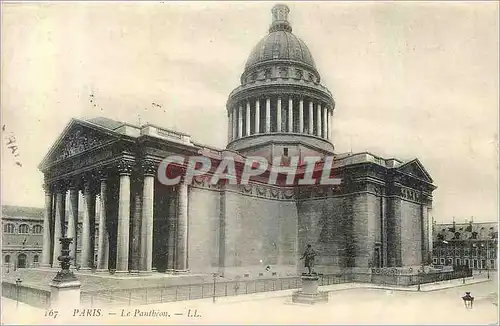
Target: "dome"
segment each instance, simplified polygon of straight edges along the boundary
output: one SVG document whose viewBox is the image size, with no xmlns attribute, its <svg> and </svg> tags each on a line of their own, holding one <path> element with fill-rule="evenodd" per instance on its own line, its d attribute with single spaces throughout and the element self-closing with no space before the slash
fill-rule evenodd
<svg viewBox="0 0 500 326">
<path fill-rule="evenodd" d="M 257 44 L 252 51 L 246 63 L 246 69 L 256 64 L 266 61 L 275 59 L 280 60 L 287 60 L 300 62 L 309 66 L 315 69 L 315 63 L 309 49 L 303 41 L 289 31 L 285 30 L 276 30 L 271 32 L 260 41 Z"/>
</svg>

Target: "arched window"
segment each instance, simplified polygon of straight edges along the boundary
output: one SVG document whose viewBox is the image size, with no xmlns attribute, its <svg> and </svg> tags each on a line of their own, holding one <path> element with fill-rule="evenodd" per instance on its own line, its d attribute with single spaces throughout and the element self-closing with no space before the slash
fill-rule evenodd
<svg viewBox="0 0 500 326">
<path fill-rule="evenodd" d="M 21 224 L 19 227 L 19 234 L 25 234 L 29 233 L 29 225 L 27 224 Z"/>
<path fill-rule="evenodd" d="M 4 233 L 8 233 L 11 234 L 15 232 L 15 228 L 14 224 L 10 223 L 8 223 L 4 225 Z"/>
<path fill-rule="evenodd" d="M 39 256 L 38 255 L 34 255 L 33 260 L 34 265 L 37 265 L 38 264 Z"/>
<path fill-rule="evenodd" d="M 18 255 L 18 262 L 17 267 L 20 268 L 26 268 L 26 255 L 22 253 Z"/>
<path fill-rule="evenodd" d="M 6 255 L 4 259 L 4 263 L 8 264 L 9 262 L 10 264 L 10 255 Z"/>
<path fill-rule="evenodd" d="M 43 230 L 43 227 L 40 225 L 34 225 L 33 228 L 33 234 L 41 234 Z"/>
</svg>

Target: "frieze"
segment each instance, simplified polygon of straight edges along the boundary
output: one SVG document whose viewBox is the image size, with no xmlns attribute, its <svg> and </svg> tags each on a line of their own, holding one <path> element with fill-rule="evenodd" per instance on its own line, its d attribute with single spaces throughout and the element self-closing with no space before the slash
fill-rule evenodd
<svg viewBox="0 0 500 326">
<path fill-rule="evenodd" d="M 84 156 L 77 158 L 79 159 L 65 161 L 58 164 L 50 169 L 47 173 L 48 179 L 52 179 L 75 171 L 98 163 L 102 161 L 107 160 L 113 157 L 113 151 L 109 149 L 100 151 L 92 155 Z"/>
<path fill-rule="evenodd" d="M 303 186 L 299 188 L 299 198 L 302 199 L 318 198 L 322 198 L 339 195 L 345 193 L 341 186 L 322 186 L 324 187 L 318 186 Z"/>
<path fill-rule="evenodd" d="M 215 189 L 220 189 L 220 184 L 212 184 L 211 181 L 211 176 L 194 176 L 193 179 L 192 186 L 200 188 Z"/>
<path fill-rule="evenodd" d="M 294 200 L 296 197 L 296 192 L 295 188 L 282 188 L 270 186 L 262 184 L 255 184 L 251 183 L 246 185 L 227 185 L 225 190 L 234 191 L 244 195 L 248 195 L 263 198 L 273 199 L 280 200 Z M 212 185 L 210 181 L 210 176 L 194 176 L 192 185 L 193 187 L 211 189 L 216 189 L 220 190 L 222 188 L 218 185 Z"/>
</svg>

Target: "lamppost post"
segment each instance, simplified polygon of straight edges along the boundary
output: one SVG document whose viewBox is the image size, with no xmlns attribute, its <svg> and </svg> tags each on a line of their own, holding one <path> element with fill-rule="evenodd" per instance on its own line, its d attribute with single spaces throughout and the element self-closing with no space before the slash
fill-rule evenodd
<svg viewBox="0 0 500 326">
<path fill-rule="evenodd" d="M 216 273 L 212 273 L 213 279 L 213 303 L 217 302 L 216 301 L 216 279 L 219 275 L 219 273 L 215 272 Z"/>
<path fill-rule="evenodd" d="M 20 290 L 19 289 L 22 282 L 21 278 L 19 277 L 17 277 L 16 280 L 16 309 L 18 308 L 19 302 L 19 294 Z"/>
</svg>

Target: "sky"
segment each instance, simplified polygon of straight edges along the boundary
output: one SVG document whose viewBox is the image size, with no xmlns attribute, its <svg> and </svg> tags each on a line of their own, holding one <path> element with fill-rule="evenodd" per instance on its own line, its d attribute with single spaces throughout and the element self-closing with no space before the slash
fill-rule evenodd
<svg viewBox="0 0 500 326">
<path fill-rule="evenodd" d="M 247 58 L 255 44 L 268 33 L 273 2 L 246 2 L 112 2 L 2 3 L 1 42 L 1 107 L 3 134 L 1 175 L 3 204 L 44 207 L 43 174 L 36 168 L 71 118 L 103 116 L 134 124 L 149 122 L 189 134 L 198 142 L 221 148 L 226 146 L 227 126 L 225 106 L 229 93 L 237 86 Z M 380 156 L 411 160 L 417 156 L 435 181 L 433 215 L 436 222 L 455 220 L 498 221 L 498 200 L 499 6 L 497 1 L 445 2 L 351 2 L 285 2 L 291 9 L 289 16 L 295 34 L 305 41 L 313 55 L 324 85 L 330 89 L 335 99 L 333 140 L 337 153 L 368 151 Z M 13 135 L 18 148 L 14 155 L 7 145 Z M 90 94 L 94 95 L 96 106 L 90 103 Z M 152 107 L 151 102 L 161 104 L 162 108 Z"/>
</svg>

